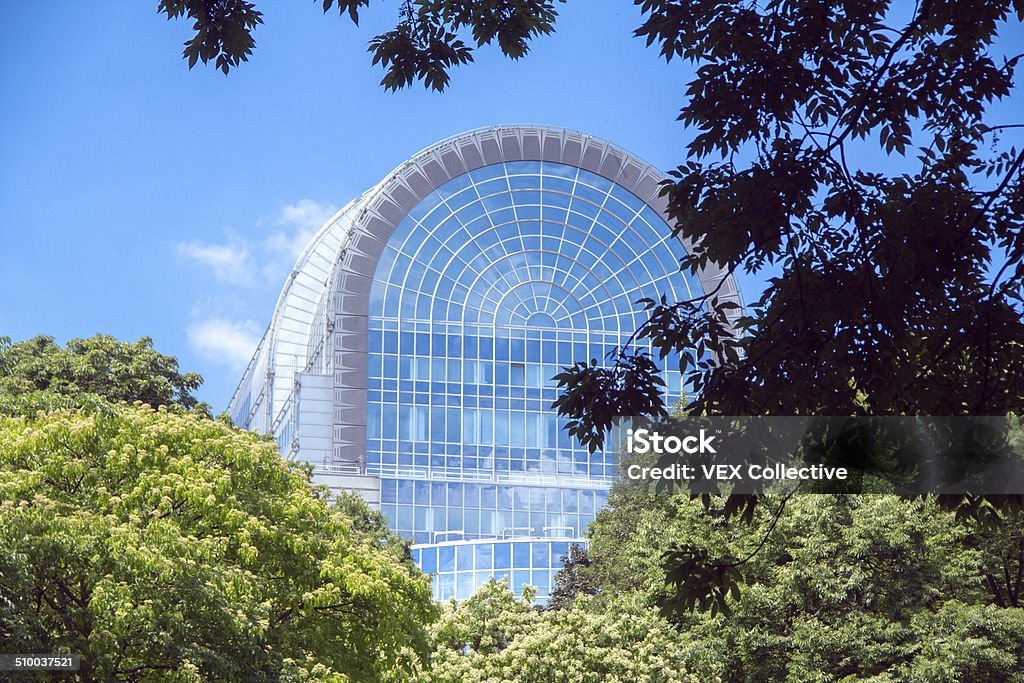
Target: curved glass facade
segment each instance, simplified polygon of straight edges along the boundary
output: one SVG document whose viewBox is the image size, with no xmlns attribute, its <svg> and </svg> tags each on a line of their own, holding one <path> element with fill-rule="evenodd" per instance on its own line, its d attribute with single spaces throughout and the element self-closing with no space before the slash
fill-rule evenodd
<svg viewBox="0 0 1024 683">
<path fill-rule="evenodd" d="M 663 219 L 657 184 L 663 176 L 622 150 L 584 135 L 560 129 L 501 127 L 464 135 L 423 152 L 338 214 L 314 239 L 281 296 L 275 318 L 231 405 L 237 422 L 274 433 L 286 455 L 312 461 L 317 478 L 331 485 L 356 489 L 380 508 L 394 529 L 413 541 L 414 560 L 435 577 L 435 597 L 463 599 L 490 576 L 508 576 L 515 591 L 528 583 L 538 587 L 538 600 L 546 600 L 561 558 L 572 542 L 583 542 L 583 531 L 603 504 L 617 468 L 615 452 L 590 452 L 568 436 L 551 405 L 558 395 L 553 376 L 576 361 L 603 358 L 610 349 L 622 344 L 645 319 L 636 302 L 642 298 L 688 299 L 717 282 L 715 273 L 699 273 L 692 283 L 678 270 L 684 247 Z M 677 359 L 668 357 L 664 374 L 669 401 L 681 390 Z"/>
<path fill-rule="evenodd" d="M 489 165 L 453 178 L 421 200 L 397 226 L 377 265 L 370 297 L 367 432 L 367 472 L 381 476 L 381 509 L 397 530 L 421 545 L 458 539 L 578 538 L 604 500 L 617 466 L 614 452 L 592 453 L 571 439 L 550 405 L 558 396 L 553 376 L 578 359 L 600 358 L 625 340 L 642 321 L 634 302 L 643 297 L 693 297 L 677 266 L 684 250 L 662 218 L 635 195 L 595 173 L 560 163 L 521 161 Z M 511 577 L 513 586 L 532 571 L 545 579 L 537 585 L 543 600 L 560 555 L 551 556 L 546 540 L 532 553 L 527 542 L 514 545 L 536 561 Z M 438 579 L 438 598 L 458 596 L 471 575 L 459 573 L 455 580 Z M 679 372 L 665 371 L 669 391 L 679 391 Z"/>
</svg>

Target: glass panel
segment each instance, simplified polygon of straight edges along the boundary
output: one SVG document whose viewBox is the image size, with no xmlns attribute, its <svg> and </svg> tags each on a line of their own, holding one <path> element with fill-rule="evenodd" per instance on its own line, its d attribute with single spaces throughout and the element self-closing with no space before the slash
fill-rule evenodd
<svg viewBox="0 0 1024 683">
<path fill-rule="evenodd" d="M 530 584 L 531 578 L 531 572 L 528 570 L 514 570 L 512 573 L 512 589 L 515 594 L 519 595 L 522 593 L 524 586 Z"/>
<path fill-rule="evenodd" d="M 463 600 L 471 597 L 475 589 L 474 582 L 474 577 L 472 572 L 461 572 L 456 575 L 456 594 L 455 596 L 457 600 Z"/>
<path fill-rule="evenodd" d="M 445 601 L 455 597 L 455 574 L 442 575 L 435 578 L 436 598 L 441 601 Z"/>
<path fill-rule="evenodd" d="M 475 545 L 475 568 L 478 570 L 491 570 L 493 566 L 492 564 L 493 548 L 492 544 L 483 543 Z"/>
<path fill-rule="evenodd" d="M 530 558 L 531 556 L 530 543 L 513 543 L 513 566 L 517 568 L 530 568 Z"/>
<path fill-rule="evenodd" d="M 474 569 L 473 564 L 473 554 L 474 548 L 470 545 L 458 545 L 456 548 L 456 570 L 461 572 L 462 571 Z"/>
<path fill-rule="evenodd" d="M 615 458 L 589 452 L 564 432 L 549 405 L 557 397 L 551 377 L 575 361 L 597 358 L 631 334 L 637 322 L 633 302 L 643 296 L 692 297 L 690 284 L 677 268 L 684 251 L 659 215 L 628 191 L 591 172 L 556 163 L 514 162 L 489 165 L 452 179 L 413 208 L 392 235 L 377 266 L 371 288 L 366 431 L 370 473 L 413 477 L 416 482 L 381 478 L 381 509 L 394 528 L 430 541 L 439 530 L 465 531 L 468 537 L 499 537 L 504 534 L 543 533 L 543 528 L 571 526 L 575 534 L 608 499 L 604 489 L 614 474 Z M 468 546 L 480 564 L 470 573 L 470 563 L 449 546 L 432 555 L 420 548 L 420 565 L 460 572 L 435 581 L 435 596 L 466 594 L 491 567 L 509 567 L 514 552 L 518 568 L 548 566 L 565 553 L 568 545 L 516 542 Z M 443 480 L 492 481 L 497 477 L 589 477 L 587 490 L 486 484 L 471 488 Z M 550 589 L 547 569 L 514 578 Z M 667 375 L 670 394 L 678 396 L 682 388 L 678 371 Z"/>
<path fill-rule="evenodd" d="M 549 544 L 544 542 L 537 542 L 532 544 L 532 564 L 533 568 L 545 568 L 551 566 L 551 561 Z"/>
<path fill-rule="evenodd" d="M 502 569 L 507 569 L 511 567 L 511 543 L 496 543 L 494 546 L 493 557 L 495 570 Z"/>
<path fill-rule="evenodd" d="M 438 549 L 428 547 L 421 550 L 419 565 L 422 571 L 429 574 L 433 574 L 437 572 L 437 553 Z"/>
<path fill-rule="evenodd" d="M 455 570 L 455 548 L 452 546 L 440 546 L 438 549 L 438 570 L 441 572 L 451 572 Z"/>
</svg>

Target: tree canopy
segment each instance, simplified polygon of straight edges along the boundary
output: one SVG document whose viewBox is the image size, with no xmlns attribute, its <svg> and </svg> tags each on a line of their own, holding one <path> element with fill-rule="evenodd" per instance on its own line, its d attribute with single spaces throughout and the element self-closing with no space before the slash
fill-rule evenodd
<svg viewBox="0 0 1024 683">
<path fill-rule="evenodd" d="M 434 652 L 429 668 L 417 678 L 434 683 L 513 681 L 525 683 L 693 683 L 709 679 L 699 676 L 687 666 L 686 655 L 689 650 L 684 637 L 649 607 L 628 598 L 605 610 L 571 609 L 541 612 L 531 609 L 529 593 L 519 600 L 504 582 L 492 581 L 480 588 L 476 594 L 461 604 L 449 603 L 431 631 L 434 644 Z"/>
<path fill-rule="evenodd" d="M 325 491 L 313 486 L 308 469 L 282 460 L 273 441 L 213 420 L 190 393 L 202 382 L 197 374 L 180 374 L 176 359 L 155 352 L 148 337 L 131 344 L 102 335 L 60 346 L 44 335 L 18 344 L 0 340 L 0 590 L 0 651 L 81 654 L 81 680 L 276 680 L 405 681 L 428 651 L 426 626 L 435 616 L 428 579 L 413 565 L 407 544 L 389 531 L 382 517 L 354 494 L 342 494 L 329 503 Z"/>
<path fill-rule="evenodd" d="M 989 105 L 1012 95 L 1019 54 L 1002 57 L 997 38 L 1006 21 L 1020 21 L 1024 5 L 1007 2 L 918 3 L 914 8 L 875 2 L 831 3 L 651 2 L 642 3 L 649 16 L 637 32 L 669 59 L 683 58 L 697 65 L 697 78 L 688 85 L 680 118 L 696 133 L 666 190 L 677 233 L 694 245 L 683 266 L 691 272 L 712 262 L 729 272 L 777 269 L 762 296 L 739 318 L 710 291 L 690 302 L 648 301 L 651 320 L 640 332 L 660 352 L 679 350 L 690 381 L 692 410 L 718 414 L 934 415 L 999 414 L 1020 410 L 1024 401 L 1022 294 L 1024 245 L 1021 234 L 1024 153 L 1000 138 L 1017 124 L 989 114 Z M 617 414 L 648 414 L 664 408 L 631 386 L 630 355 L 622 354 L 610 368 L 578 367 L 564 378 L 567 390 L 558 405 L 587 439 L 600 443 L 605 425 L 587 404 L 586 377 L 603 376 Z"/>
<path fill-rule="evenodd" d="M 653 495 L 641 490 L 618 486 L 588 532 L 591 542 L 585 567 L 576 559 L 575 580 L 594 596 L 559 609 L 609 613 L 621 609 L 625 595 L 646 606 L 657 606 L 682 636 L 675 646 L 684 666 L 703 680 L 730 682 L 760 680 L 880 681 L 1023 680 L 1024 642 L 1018 629 L 1024 622 L 1024 609 L 1005 602 L 1006 583 L 1014 584 L 1024 564 L 1020 514 L 1001 528 L 986 527 L 971 519 L 960 519 L 931 499 L 908 500 L 889 495 L 800 495 L 788 501 L 783 516 L 773 519 L 781 498 L 763 500 L 750 525 L 738 524 L 724 511 L 725 499 L 715 497 L 708 506 L 685 495 Z M 663 559 L 686 546 L 719 557 L 750 558 L 736 567 L 743 575 L 743 593 L 727 591 L 718 610 L 706 605 L 691 609 L 681 604 L 679 591 L 672 585 L 674 566 Z M 763 538 L 767 540 L 761 552 L 751 554 Z M 774 523 L 775 534 L 764 533 Z"/>
<path fill-rule="evenodd" d="M 153 407 L 172 406 L 208 413 L 209 407 L 199 402 L 192 393 L 204 382 L 197 373 L 180 373 L 177 359 L 154 351 L 152 339 L 143 337 L 133 343 L 123 342 L 108 335 L 99 334 L 87 339 L 72 339 L 62 348 L 49 336 L 41 335 L 15 344 L 7 337 L 0 338 L 0 395 L 10 403 L 19 396 L 32 403 L 32 394 L 44 393 L 49 397 L 66 397 L 72 400 L 92 396 L 105 401 L 130 403 L 140 401 Z M 46 401 L 37 401 L 38 405 L 46 405 Z"/>
<path fill-rule="evenodd" d="M 82 654 L 82 680 L 315 680 L 356 681 L 401 680 L 428 647 L 424 625 L 434 616 L 428 578 L 412 567 L 404 544 L 388 543 L 384 529 L 362 505 L 348 499 L 343 507 L 330 505 L 311 486 L 308 473 L 282 461 L 272 442 L 196 414 L 120 404 L 107 411 L 66 410 L 0 419 L 0 608 L 0 642 L 6 652 L 66 652 Z"/>
</svg>

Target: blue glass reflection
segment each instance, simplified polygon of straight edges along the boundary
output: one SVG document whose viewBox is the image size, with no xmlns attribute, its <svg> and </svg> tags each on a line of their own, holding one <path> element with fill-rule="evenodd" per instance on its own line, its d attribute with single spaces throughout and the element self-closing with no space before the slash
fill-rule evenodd
<svg viewBox="0 0 1024 683">
<path fill-rule="evenodd" d="M 657 212 L 625 189 L 596 174 L 563 164 L 526 161 L 491 165 L 453 178 L 419 202 L 398 225 L 378 262 L 370 295 L 366 471 L 381 478 L 381 509 L 394 530 L 418 543 L 416 560 L 425 571 L 436 572 L 435 596 L 465 598 L 491 572 L 508 571 L 514 589 L 530 582 L 546 594 L 570 539 L 579 539 L 601 505 L 618 466 L 614 452 L 591 454 L 565 432 L 564 423 L 549 407 L 557 395 L 552 377 L 573 362 L 601 357 L 624 341 L 643 318 L 634 303 L 642 297 L 692 298 L 690 282 L 677 269 L 684 250 Z M 669 402 L 682 395 L 684 386 L 671 358 L 665 374 Z"/>
</svg>

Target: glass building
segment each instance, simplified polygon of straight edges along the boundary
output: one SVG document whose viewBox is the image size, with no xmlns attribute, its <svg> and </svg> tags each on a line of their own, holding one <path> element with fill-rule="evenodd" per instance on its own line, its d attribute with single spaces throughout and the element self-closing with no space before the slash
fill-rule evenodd
<svg viewBox="0 0 1024 683">
<path fill-rule="evenodd" d="M 385 514 L 393 529 L 412 540 L 415 562 L 434 578 L 434 597 L 464 599 L 489 578 L 507 576 L 517 593 L 526 584 L 536 585 L 540 601 L 547 598 L 562 557 L 604 503 L 617 468 L 615 451 L 591 453 L 567 435 L 551 406 L 558 393 L 552 378 L 562 366 L 602 356 L 629 337 L 645 318 L 634 302 L 643 297 L 690 298 L 718 286 L 723 274 L 712 267 L 691 280 L 678 271 L 686 245 L 671 234 L 658 190 L 664 175 L 614 145 L 574 131 L 542 127 L 507 126 L 484 129 L 452 138 L 421 152 L 340 211 L 317 233 L 298 261 L 281 294 L 272 321 L 228 408 L 237 424 L 274 435 L 285 457 L 312 462 L 316 479 L 332 487 L 356 490 Z M 664 373 L 669 401 L 681 392 L 678 363 L 669 357 Z M 721 283 L 720 296 L 739 299 L 733 281 Z"/>
</svg>

